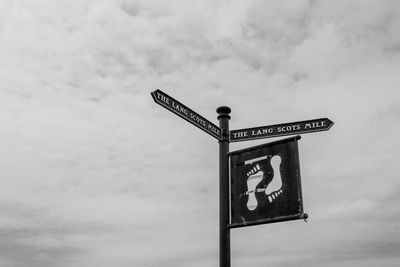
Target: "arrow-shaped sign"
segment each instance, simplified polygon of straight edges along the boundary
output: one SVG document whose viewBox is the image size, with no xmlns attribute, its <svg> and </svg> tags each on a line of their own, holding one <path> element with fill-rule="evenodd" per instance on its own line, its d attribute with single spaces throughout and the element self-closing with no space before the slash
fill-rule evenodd
<svg viewBox="0 0 400 267">
<path fill-rule="evenodd" d="M 163 92 L 158 89 L 151 93 L 151 94 L 155 102 L 160 105 L 184 119 L 196 126 L 217 139 L 221 141 L 221 129 L 209 121 L 192 110 Z"/>
<path fill-rule="evenodd" d="M 289 135 L 308 133 L 322 131 L 326 131 L 330 129 L 334 123 L 327 118 L 321 118 L 312 120 L 279 124 L 274 125 L 251 128 L 230 131 L 230 141 L 233 142 L 243 141 L 273 137 Z"/>
</svg>

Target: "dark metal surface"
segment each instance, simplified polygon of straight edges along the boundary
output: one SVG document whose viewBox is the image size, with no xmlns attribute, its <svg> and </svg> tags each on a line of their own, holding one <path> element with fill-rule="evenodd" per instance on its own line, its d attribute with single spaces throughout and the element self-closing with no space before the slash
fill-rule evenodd
<svg viewBox="0 0 400 267">
<path fill-rule="evenodd" d="M 298 219 L 302 219 L 304 214 L 303 209 L 298 148 L 297 140 L 301 137 L 297 136 L 233 152 L 230 153 L 231 165 L 231 228 Z"/>
<path fill-rule="evenodd" d="M 296 220 L 300 219 L 304 219 L 304 214 L 303 216 L 300 214 L 295 214 L 297 215 L 289 216 L 285 216 L 272 218 L 264 219 L 260 219 L 256 221 L 254 221 L 243 223 L 231 223 L 229 227 L 233 229 L 234 228 L 239 228 L 249 226 L 253 226 L 263 224 L 273 223 L 280 222 Z"/>
<path fill-rule="evenodd" d="M 219 258 L 220 262 L 220 267 L 230 267 L 230 239 L 229 216 L 229 160 L 228 156 L 229 150 L 229 121 L 230 117 L 229 115 L 231 111 L 229 107 L 219 107 L 217 110 L 219 123 L 222 133 L 222 140 L 219 141 L 219 202 L 219 244 L 220 254 Z"/>
<path fill-rule="evenodd" d="M 155 102 L 160 105 L 179 116 L 219 140 L 221 139 L 221 130 L 220 128 L 203 117 L 189 108 L 173 98 L 158 89 L 151 93 L 151 94 Z"/>
<path fill-rule="evenodd" d="M 233 142 L 252 140 L 257 139 L 274 137 L 316 132 L 322 131 L 326 131 L 330 129 L 334 123 L 326 117 L 318 119 L 303 121 L 287 123 L 259 127 L 234 130 L 230 131 L 230 141 Z"/>
</svg>

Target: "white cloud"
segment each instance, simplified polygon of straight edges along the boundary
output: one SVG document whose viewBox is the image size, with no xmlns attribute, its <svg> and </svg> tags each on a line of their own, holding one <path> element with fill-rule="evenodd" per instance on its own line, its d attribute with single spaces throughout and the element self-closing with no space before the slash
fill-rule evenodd
<svg viewBox="0 0 400 267">
<path fill-rule="evenodd" d="M 306 135 L 300 140 L 300 150 L 305 210 L 310 213 L 309 223 L 293 222 L 232 230 L 232 265 L 285 266 L 300 262 L 310 266 L 337 266 L 333 259 L 341 258 L 340 265 L 364 266 L 366 255 L 370 263 L 392 266 L 398 265 L 399 260 L 395 249 L 399 245 L 396 209 L 398 202 L 397 155 L 399 79 L 397 71 L 399 67 L 398 3 L 394 1 L 266 1 L 224 1 L 217 3 L 201 1 L 178 1 L 171 4 L 164 1 L 40 1 L 4 1 L 0 3 L 0 146 L 2 152 L 0 156 L 0 231 L 4 237 L 0 243 L 0 265 L 9 266 L 163 266 L 217 266 L 218 230 L 218 149 L 216 140 L 154 103 L 150 96 L 152 90 L 159 88 L 217 124 L 215 108 L 228 104 L 232 109 L 231 129 L 235 129 L 323 117 L 331 118 L 336 123 L 329 132 Z M 231 144 L 232 150 L 268 141 L 267 140 Z"/>
</svg>

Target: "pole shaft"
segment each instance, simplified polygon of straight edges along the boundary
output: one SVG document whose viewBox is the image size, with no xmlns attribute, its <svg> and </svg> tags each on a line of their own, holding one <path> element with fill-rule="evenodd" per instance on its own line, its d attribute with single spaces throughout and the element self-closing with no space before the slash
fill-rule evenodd
<svg viewBox="0 0 400 267">
<path fill-rule="evenodd" d="M 228 158 L 229 148 L 229 123 L 231 108 L 223 106 L 217 109 L 219 123 L 222 133 L 222 140 L 219 141 L 219 210 L 219 242 L 220 256 L 219 254 L 220 267 L 230 267 L 230 239 L 229 216 L 229 162 Z"/>
</svg>

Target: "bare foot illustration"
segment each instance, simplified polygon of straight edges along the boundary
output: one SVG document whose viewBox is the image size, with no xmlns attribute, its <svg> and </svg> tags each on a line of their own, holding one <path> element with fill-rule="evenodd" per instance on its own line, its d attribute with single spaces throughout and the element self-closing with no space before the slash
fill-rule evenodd
<svg viewBox="0 0 400 267">
<path fill-rule="evenodd" d="M 260 183 L 263 177 L 263 173 L 260 167 L 257 163 L 247 174 L 247 183 L 248 191 L 244 194 L 249 196 L 248 197 L 247 208 L 250 210 L 255 210 L 258 204 L 255 194 L 257 185 Z"/>
<path fill-rule="evenodd" d="M 265 193 L 268 197 L 268 201 L 271 203 L 283 193 L 282 186 L 282 180 L 280 172 L 281 157 L 276 155 L 271 158 L 271 165 L 273 169 L 273 173 L 274 173 L 272 181 L 270 182 L 265 191 Z"/>
</svg>

